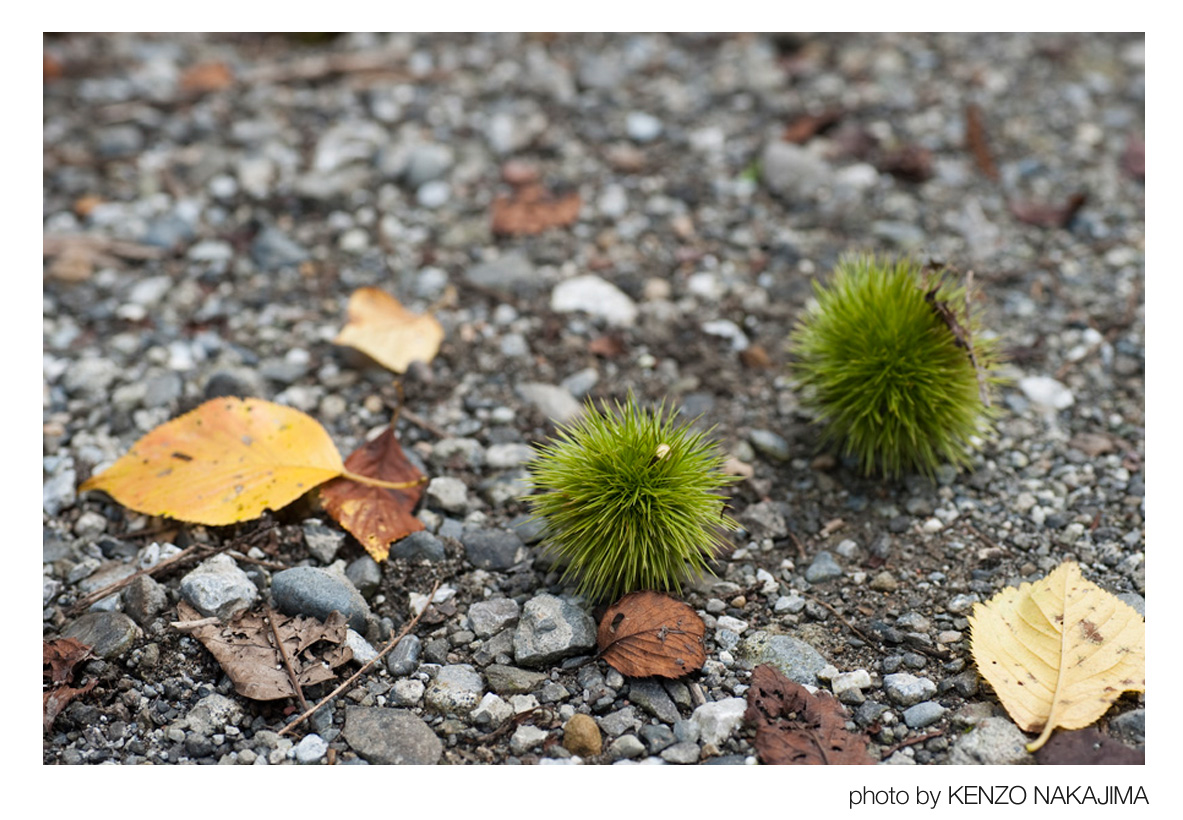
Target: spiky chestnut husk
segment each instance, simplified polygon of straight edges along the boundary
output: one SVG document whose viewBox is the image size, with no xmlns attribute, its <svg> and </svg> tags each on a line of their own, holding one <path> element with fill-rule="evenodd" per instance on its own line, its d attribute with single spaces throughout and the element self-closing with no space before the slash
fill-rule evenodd
<svg viewBox="0 0 1183 820">
<path fill-rule="evenodd" d="M 816 301 L 799 320 L 790 338 L 793 357 L 790 367 L 801 393 L 801 405 L 823 425 L 823 445 L 838 445 L 843 455 L 854 456 L 865 474 L 878 470 L 891 477 L 913 470 L 930 476 L 943 461 L 964 467 L 971 461 L 972 441 L 989 429 L 995 412 L 984 400 L 997 379 L 991 372 L 998 364 L 996 342 L 983 336 L 979 319 L 968 310 L 965 287 L 940 274 L 925 274 L 913 261 L 884 262 L 865 256 L 840 260 L 827 286 L 814 282 Z M 967 335 L 973 352 L 962 342 L 957 335 Z"/>
<path fill-rule="evenodd" d="M 722 544 L 721 534 L 737 526 L 723 511 L 726 499 L 721 491 L 735 479 L 723 472 L 724 457 L 705 432 L 696 432 L 677 420 L 677 410 L 639 408 L 631 392 L 625 402 L 597 409 L 590 401 L 581 416 L 558 430 L 527 466 L 533 488 L 542 492 L 528 497 L 536 520 L 542 522 L 545 548 L 568 565 L 562 580 L 576 580 L 578 593 L 594 601 L 611 600 L 640 589 L 677 591 L 690 574 L 700 574 Z"/>
</svg>

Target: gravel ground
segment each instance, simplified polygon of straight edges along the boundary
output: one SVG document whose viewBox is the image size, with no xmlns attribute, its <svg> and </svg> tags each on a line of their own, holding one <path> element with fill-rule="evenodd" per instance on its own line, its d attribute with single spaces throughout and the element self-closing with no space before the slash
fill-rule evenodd
<svg viewBox="0 0 1183 820">
<path fill-rule="evenodd" d="M 73 702 L 44 735 L 43 763 L 753 763 L 752 730 L 739 720 L 752 664 L 764 659 L 841 696 L 877 758 L 903 764 L 1027 762 L 1014 729 L 970 662 L 966 616 L 975 602 L 1074 558 L 1099 585 L 1144 609 L 1144 187 L 1134 154 L 1145 126 L 1142 35 L 803 36 L 348 36 L 308 42 L 274 35 L 68 35 L 47 38 L 44 110 L 43 482 L 43 635 L 83 635 L 101 656 L 83 667 L 96 688 Z M 589 608 L 564 596 L 517 498 L 526 445 L 543 440 L 583 397 L 622 398 L 630 388 L 647 402 L 666 398 L 710 425 L 750 475 L 734 488 L 730 511 L 744 527 L 716 572 L 683 596 L 706 619 L 708 659 L 703 671 L 673 684 L 628 680 L 588 653 Z M 209 529 L 147 519 L 76 486 L 153 427 L 215 395 L 252 395 L 295 406 L 319 419 L 346 454 L 387 423 L 397 398 L 389 373 L 332 344 L 350 292 L 380 286 L 416 310 L 433 309 L 448 333 L 437 359 L 407 373 L 399 438 L 434 480 L 418 513 L 428 530 L 400 543 L 382 566 L 306 502 L 241 526 Z M 998 429 L 967 472 L 892 481 L 869 479 L 824 452 L 785 375 L 785 339 L 816 278 L 851 250 L 937 258 L 975 271 L 986 319 L 1010 355 Z M 379 668 L 293 736 L 279 738 L 292 704 L 243 699 L 200 643 L 170 627 L 179 601 L 234 608 L 272 595 L 356 613 L 355 655 L 383 646 L 437 580 L 443 592 L 426 621 Z M 577 191 L 583 203 L 575 224 L 520 238 L 491 232 L 491 202 L 534 175 L 555 194 Z M 81 596 L 199 542 L 237 552 L 159 574 L 78 613 Z M 1143 698 L 1125 696 L 1098 725 L 1132 747 L 1144 744 Z M 1080 192 L 1087 198 L 1065 225 L 1030 225 L 1011 212 L 1018 202 L 1060 207 Z M 800 146 L 782 137 L 807 114 L 833 119 Z M 966 115 L 972 104 L 982 125 L 978 151 Z M 534 632 L 547 618 L 567 628 Z"/>
</svg>

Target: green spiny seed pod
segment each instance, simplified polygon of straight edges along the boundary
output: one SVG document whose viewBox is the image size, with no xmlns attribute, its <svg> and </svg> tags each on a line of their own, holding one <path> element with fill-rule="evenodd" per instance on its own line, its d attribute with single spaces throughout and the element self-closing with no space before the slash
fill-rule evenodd
<svg viewBox="0 0 1183 820">
<path fill-rule="evenodd" d="M 966 286 L 951 281 L 947 271 L 925 271 L 911 261 L 885 262 L 866 256 L 841 259 L 827 285 L 814 284 L 816 301 L 799 320 L 791 336 L 791 371 L 801 392 L 801 405 L 823 425 L 823 444 L 840 446 L 842 454 L 856 457 L 864 473 L 878 469 L 891 477 L 912 469 L 930 476 L 942 461 L 966 467 L 975 438 L 988 430 L 995 413 L 990 402 L 990 387 L 1000 380 L 991 373 L 998 361 L 996 341 L 983 336 L 978 318 L 969 311 Z"/>
<path fill-rule="evenodd" d="M 653 410 L 639 408 L 631 391 L 625 403 L 598 410 L 589 402 L 581 416 L 559 430 L 528 465 L 532 486 L 541 493 L 528 497 L 536 519 L 544 524 L 543 540 L 548 550 L 568 564 L 563 580 L 576 579 L 578 592 L 594 601 L 613 599 L 639 589 L 677 590 L 688 575 L 700 573 L 722 544 L 722 533 L 737 526 L 723 511 L 726 498 L 721 491 L 735 479 L 723 472 L 724 457 L 705 433 L 695 432 L 677 420 L 677 410 L 666 411 L 664 403 Z"/>
</svg>

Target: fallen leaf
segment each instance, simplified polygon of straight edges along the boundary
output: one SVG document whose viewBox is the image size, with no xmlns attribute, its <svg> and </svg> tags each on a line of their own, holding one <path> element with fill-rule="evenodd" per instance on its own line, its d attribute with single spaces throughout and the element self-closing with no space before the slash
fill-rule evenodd
<svg viewBox="0 0 1183 820">
<path fill-rule="evenodd" d="M 1012 201 L 1008 203 L 1009 208 L 1014 216 L 1022 222 L 1044 228 L 1062 228 L 1067 226 L 1086 201 L 1088 196 L 1084 193 L 1078 192 L 1070 197 L 1062 206 L 1055 206 L 1044 203 L 1028 201 Z"/>
<path fill-rule="evenodd" d="M 77 665 L 92 657 L 91 647 L 73 638 L 59 638 L 43 642 L 43 675 L 45 688 L 43 692 L 43 731 L 48 731 L 56 718 L 75 698 L 92 690 L 98 682 L 95 678 L 78 688 L 71 685 Z"/>
<path fill-rule="evenodd" d="M 322 485 L 320 493 L 325 510 L 358 540 L 375 561 L 382 562 L 388 557 L 390 544 L 413 532 L 424 529 L 423 523 L 412 514 L 423 492 L 422 484 L 397 490 L 364 485 L 346 478 L 336 478 Z M 355 451 L 345 460 L 345 468 L 351 472 L 396 483 L 420 482 L 425 476 L 408 461 L 392 429 L 388 429 Z"/>
<path fill-rule="evenodd" d="M 50 259 L 50 264 L 46 271 L 49 276 L 63 281 L 74 282 L 86 280 L 97 267 L 123 267 L 122 259 L 141 260 L 160 258 L 163 254 L 162 249 L 97 235 L 79 234 L 49 235 L 43 238 L 43 257 Z"/>
<path fill-rule="evenodd" d="M 624 676 L 635 677 L 655 676 L 677 678 L 701 668 L 706 658 L 703 640 L 705 625 L 701 618 L 687 605 L 668 596 L 654 591 L 637 591 L 624 596 L 606 611 L 598 629 L 597 644 L 601 657 Z"/>
<path fill-rule="evenodd" d="M 771 666 L 761 664 L 753 670 L 744 719 L 756 727 L 755 748 L 761 763 L 775 765 L 798 764 L 874 764 L 878 762 L 867 751 L 867 737 L 846 731 L 847 714 L 836 698 L 822 691 L 815 695 Z"/>
<path fill-rule="evenodd" d="M 267 701 L 296 696 L 281 654 L 275 643 L 275 635 L 263 612 L 246 612 L 225 624 L 208 623 L 195 609 L 182 600 L 177 606 L 179 621 L 173 626 L 194 636 L 209 650 L 242 696 L 261 701 Z M 324 623 L 309 616 L 291 616 L 275 613 L 275 629 L 280 636 L 298 682 L 302 688 L 335 679 L 333 670 L 352 659 L 352 651 L 346 644 L 347 618 L 335 610 Z M 201 622 L 188 628 L 185 622 Z"/>
<path fill-rule="evenodd" d="M 607 358 L 616 358 L 627 352 L 627 347 L 622 336 L 618 334 L 605 334 L 597 337 L 588 342 L 587 349 L 590 353 Z"/>
<path fill-rule="evenodd" d="M 1115 451 L 1117 448 L 1112 437 L 1106 434 L 1100 433 L 1082 432 L 1074 435 L 1068 442 L 1068 446 L 1080 451 L 1086 455 L 1094 458 L 1103 454 Z"/>
<path fill-rule="evenodd" d="M 180 79 L 180 86 L 183 91 L 198 94 L 222 90 L 232 85 L 234 81 L 233 70 L 226 64 L 219 61 L 209 61 L 195 64 L 184 71 Z"/>
<path fill-rule="evenodd" d="M 975 104 L 969 104 L 966 109 L 966 143 L 980 172 L 991 180 L 998 180 L 998 171 L 988 145 L 982 113 L 980 107 Z"/>
<path fill-rule="evenodd" d="M 189 413 L 158 426 L 135 443 L 130 451 L 101 473 L 83 483 L 80 490 L 102 490 L 128 508 L 147 514 L 210 525 L 224 525 L 256 518 L 266 509 L 278 510 L 316 486 L 341 474 L 344 466 L 330 436 L 318 422 L 298 410 L 258 399 L 225 397 L 209 400 Z"/>
<path fill-rule="evenodd" d="M 931 178 L 933 159 L 931 151 L 918 145 L 908 144 L 894 149 L 885 153 L 876 164 L 878 170 L 892 175 L 907 182 L 916 183 L 921 183 Z"/>
<path fill-rule="evenodd" d="M 1132 607 L 1082 577 L 1077 563 L 1067 562 L 1039 581 L 1006 588 L 987 603 L 976 603 L 971 618 L 971 652 L 982 676 L 989 682 L 1013 720 L 1025 732 L 1043 731 L 1027 749 L 1032 752 L 1043 746 L 1055 728 L 1080 729 L 1094 722 L 1126 691 L 1145 691 L 1145 622 Z"/>
<path fill-rule="evenodd" d="M 1035 760 L 1042 765 L 1145 765 L 1145 752 L 1125 745 L 1120 742 L 1102 734 L 1093 727 L 1081 730 L 1058 733 L 1035 753 Z"/>
<path fill-rule="evenodd" d="M 749 369 L 767 369 L 773 365 L 771 358 L 765 349 L 761 346 L 757 344 L 752 344 L 739 353 L 739 357 L 743 365 Z"/>
<path fill-rule="evenodd" d="M 495 234 L 514 236 L 537 234 L 554 227 L 564 227 L 578 220 L 582 201 L 578 193 L 574 192 L 558 197 L 551 195 L 540 184 L 526 184 L 517 188 L 510 197 L 500 196 L 495 199 L 492 206 L 492 229 Z"/>
<path fill-rule="evenodd" d="M 43 83 L 47 83 L 61 78 L 64 72 L 61 62 L 56 59 L 49 54 L 43 53 Z"/>
<path fill-rule="evenodd" d="M 443 327 L 435 317 L 429 314 L 416 314 L 406 309 L 393 297 L 378 288 L 366 287 L 354 291 L 349 300 L 347 324 L 334 340 L 335 344 L 353 347 L 394 372 L 404 373 L 413 361 L 428 363 L 434 358 L 444 337 Z"/>
<path fill-rule="evenodd" d="M 795 119 L 787 126 L 782 134 L 781 140 L 799 145 L 807 142 L 819 133 L 823 133 L 835 125 L 844 114 L 840 109 L 830 109 L 817 114 L 806 114 Z"/>
<path fill-rule="evenodd" d="M 1127 139 L 1127 143 L 1121 159 L 1121 168 L 1132 177 L 1139 180 L 1144 180 L 1145 174 L 1145 145 L 1143 137 L 1131 133 Z"/>
</svg>

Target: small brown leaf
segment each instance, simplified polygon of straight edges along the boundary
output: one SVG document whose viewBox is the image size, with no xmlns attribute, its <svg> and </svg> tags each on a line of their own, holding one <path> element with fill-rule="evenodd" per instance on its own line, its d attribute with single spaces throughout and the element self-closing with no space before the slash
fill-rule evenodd
<svg viewBox="0 0 1183 820">
<path fill-rule="evenodd" d="M 819 133 L 823 133 L 835 125 L 844 113 L 838 109 L 830 109 L 817 114 L 806 114 L 795 119 L 786 127 L 782 135 L 782 141 L 803 145 Z"/>
<path fill-rule="evenodd" d="M 601 657 L 622 674 L 631 677 L 656 677 L 678 678 L 701 668 L 706 658 L 703 640 L 705 625 L 701 618 L 687 605 L 668 596 L 654 591 L 638 591 L 624 596 L 606 611 L 599 626 L 597 642 Z"/>
<path fill-rule="evenodd" d="M 761 346 L 757 344 L 752 344 L 738 354 L 742 364 L 749 369 L 766 369 L 772 366 L 772 362 L 771 358 L 765 349 Z"/>
<path fill-rule="evenodd" d="M 174 626 L 190 633 L 208 649 L 234 684 L 236 691 L 245 697 L 262 701 L 281 699 L 296 695 L 281 655 L 275 644 L 271 626 L 262 612 L 245 612 L 226 624 L 204 624 L 186 628 L 185 622 L 203 620 L 197 610 L 182 601 L 177 606 L 180 621 Z M 334 611 L 324 623 L 308 616 L 289 616 L 275 613 L 275 629 L 283 641 L 299 684 L 303 687 L 335 679 L 334 669 L 352 659 L 352 650 L 344 644 L 348 620 L 339 612 Z"/>
<path fill-rule="evenodd" d="M 59 638 L 43 642 L 43 675 L 46 688 L 43 692 L 43 730 L 48 731 L 56 718 L 75 698 L 92 690 L 98 682 L 95 678 L 78 688 L 69 685 L 73 678 L 76 666 L 85 660 L 92 657 L 91 647 L 73 638 Z"/>
<path fill-rule="evenodd" d="M 932 154 L 929 150 L 918 145 L 908 144 L 887 152 L 880 158 L 877 164 L 878 170 L 892 175 L 907 182 L 916 183 L 921 183 L 931 178 L 933 161 Z"/>
<path fill-rule="evenodd" d="M 1044 228 L 1062 228 L 1067 226 L 1087 200 L 1087 195 L 1082 192 L 1075 193 L 1061 206 L 1057 206 L 1024 200 L 1008 202 L 1009 207 L 1013 215 L 1022 222 Z"/>
<path fill-rule="evenodd" d="M 991 153 L 986 135 L 981 108 L 975 104 L 969 104 L 966 109 L 966 139 L 967 145 L 973 156 L 975 163 L 982 174 L 992 180 L 997 180 L 999 175 Z"/>
<path fill-rule="evenodd" d="M 497 235 L 533 235 L 555 227 L 564 227 L 578 220 L 582 200 L 576 191 L 561 197 L 555 197 L 538 184 L 526 184 L 516 189 L 511 197 L 502 196 L 495 199 L 492 206 L 492 230 Z"/>
<path fill-rule="evenodd" d="M 590 353 L 607 358 L 617 358 L 627 352 L 627 347 L 622 337 L 618 334 L 607 334 L 595 338 L 588 343 L 587 348 Z"/>
<path fill-rule="evenodd" d="M 1086 455 L 1093 458 L 1106 453 L 1112 452 L 1117 449 L 1112 437 L 1104 433 L 1081 432 L 1073 436 L 1068 442 L 1068 446 L 1080 451 Z"/>
<path fill-rule="evenodd" d="M 1035 752 L 1036 761 L 1042 765 L 1145 765 L 1145 752 L 1125 745 L 1120 742 L 1102 734 L 1096 728 L 1090 727 L 1082 730 L 1058 733 L 1052 736 L 1044 746 Z"/>
<path fill-rule="evenodd" d="M 825 693 L 811 694 L 802 686 L 790 680 L 772 666 L 760 665 L 753 670 L 744 719 L 756 727 L 755 747 L 760 760 L 764 764 L 871 764 L 878 762 L 866 752 L 866 737 L 845 730 L 846 712 L 836 699 Z"/>
<path fill-rule="evenodd" d="M 234 78 L 232 70 L 225 63 L 218 61 L 196 63 L 183 72 L 180 79 L 180 86 L 183 91 L 198 94 L 222 90 L 233 84 Z"/>
<path fill-rule="evenodd" d="M 1138 135 L 1130 134 L 1121 159 L 1121 167 L 1130 176 L 1139 180 L 1144 180 L 1145 174 L 1145 147 L 1144 138 Z"/>
<path fill-rule="evenodd" d="M 381 562 L 388 557 L 390 544 L 413 532 L 424 529 L 423 523 L 412 514 L 423 492 L 422 484 L 397 490 L 370 486 L 342 477 L 329 481 L 320 488 L 321 498 L 326 510 L 338 523 L 355 537 L 376 561 Z M 392 429 L 388 429 L 352 453 L 345 461 L 345 467 L 349 472 L 394 483 L 412 482 L 423 478 L 422 473 L 408 461 Z"/>
</svg>

